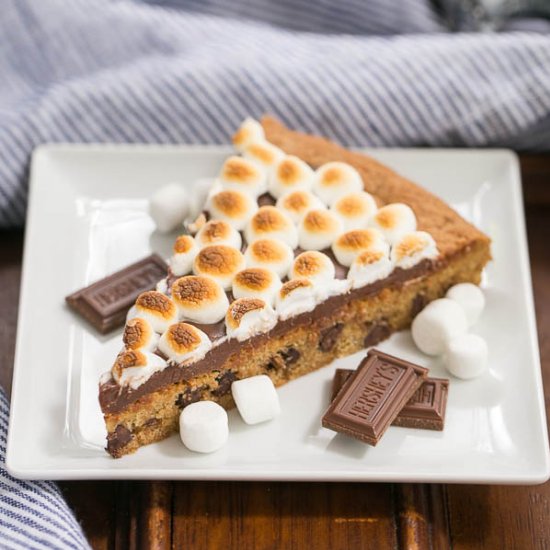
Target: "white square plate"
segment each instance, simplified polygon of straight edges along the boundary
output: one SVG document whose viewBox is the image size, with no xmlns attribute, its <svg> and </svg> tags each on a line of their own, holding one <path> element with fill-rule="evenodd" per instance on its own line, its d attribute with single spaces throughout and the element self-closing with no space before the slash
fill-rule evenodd
<svg viewBox="0 0 550 550">
<path fill-rule="evenodd" d="M 102 338 L 64 306 L 64 296 L 154 251 L 167 256 L 174 236 L 157 236 L 147 212 L 147 198 L 155 188 L 172 180 L 187 182 L 216 174 L 229 148 L 135 146 L 45 146 L 36 151 L 33 158 L 7 458 L 7 469 L 17 477 L 53 479 L 140 478 L 261 480 L 388 481 L 495 483 L 540 483 L 548 478 L 550 469 L 544 405 L 517 158 L 507 151 L 443 150 L 374 150 L 369 153 L 438 194 L 493 238 L 493 259 L 483 279 L 488 306 L 474 330 L 488 340 L 491 366 L 484 376 L 472 381 L 451 380 L 445 431 L 437 432 L 392 427 L 375 449 L 320 427 L 320 418 L 328 403 L 329 386 L 335 367 L 355 368 L 360 354 L 342 360 L 280 388 L 282 415 L 272 422 L 251 427 L 244 425 L 235 410 L 230 412 L 230 441 L 224 449 L 205 457 L 187 451 L 176 436 L 115 461 L 102 450 L 104 430 L 97 402 L 98 373 L 108 370 L 120 346 L 120 331 Z M 430 367 L 432 376 L 446 376 L 440 361 L 423 356 L 413 347 L 408 330 L 395 335 L 379 347 Z"/>
</svg>

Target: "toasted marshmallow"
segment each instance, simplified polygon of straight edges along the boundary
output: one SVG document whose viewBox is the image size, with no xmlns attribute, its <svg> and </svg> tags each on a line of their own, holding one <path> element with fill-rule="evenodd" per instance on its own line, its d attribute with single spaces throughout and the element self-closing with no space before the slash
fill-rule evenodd
<svg viewBox="0 0 550 550">
<path fill-rule="evenodd" d="M 260 267 L 269 269 L 275 272 L 280 278 L 284 278 L 288 273 L 293 261 L 294 256 L 292 248 L 287 244 L 276 239 L 257 239 L 248 246 L 244 254 L 247 267 Z"/>
<path fill-rule="evenodd" d="M 244 157 L 253 161 L 259 165 L 265 170 L 269 172 L 285 157 L 285 153 L 281 149 L 264 140 L 262 141 L 258 141 L 251 143 L 245 148 L 243 153 Z"/>
<path fill-rule="evenodd" d="M 222 188 L 226 190 L 234 190 L 244 192 L 255 198 L 266 190 L 267 182 L 267 177 L 264 168 L 253 160 L 237 156 L 231 156 L 223 164 L 219 177 L 219 182 Z"/>
<path fill-rule="evenodd" d="M 283 320 L 296 315 L 313 310 L 317 304 L 319 300 L 318 294 L 315 289 L 314 283 L 308 279 L 301 278 L 299 279 L 293 279 L 285 283 L 281 288 L 277 295 L 276 302 L 276 308 L 280 318 Z"/>
<path fill-rule="evenodd" d="M 238 273 L 233 280 L 232 287 L 233 296 L 237 299 L 242 298 L 260 298 L 268 304 L 274 306 L 276 294 L 283 284 L 276 273 L 269 269 L 258 267 L 256 268 L 248 268 L 243 270 Z"/>
<path fill-rule="evenodd" d="M 163 293 L 156 291 L 148 291 L 139 295 L 136 301 L 135 308 L 135 316 L 142 318 L 149 322 L 155 332 L 161 333 L 165 331 L 168 326 L 177 321 L 177 308 L 173 301 Z"/>
<path fill-rule="evenodd" d="M 277 315 L 271 306 L 263 300 L 258 298 L 240 298 L 232 302 L 227 312 L 225 320 L 227 335 L 231 338 L 235 338 L 239 341 L 245 340 L 255 335 L 267 332 L 273 328 L 277 322 Z"/>
<path fill-rule="evenodd" d="M 416 218 L 412 209 L 407 205 L 400 203 L 391 203 L 379 209 L 370 221 L 370 225 L 380 230 L 388 242 L 392 244 L 399 240 L 402 235 L 416 230 Z"/>
<path fill-rule="evenodd" d="M 193 326 L 184 322 L 180 322 L 170 326 L 161 336 L 158 345 L 159 350 L 167 357 L 169 361 L 180 364 L 184 363 L 188 364 L 202 359 L 211 348 L 212 344 L 209 338 L 204 332 Z"/>
<path fill-rule="evenodd" d="M 363 182 L 361 177 L 357 170 L 348 164 L 341 162 L 329 162 L 318 168 L 313 179 L 313 191 L 325 204 L 330 205 L 343 195 L 363 191 Z"/>
<path fill-rule="evenodd" d="M 289 274 L 290 279 L 306 278 L 314 283 L 325 284 L 334 280 L 335 274 L 335 266 L 329 257 L 325 254 L 321 252 L 311 250 L 299 254 L 295 259 Z"/>
<path fill-rule="evenodd" d="M 162 370 L 166 367 L 166 362 L 159 356 L 155 354 L 137 350 L 127 350 L 122 352 L 118 355 L 112 368 L 111 373 L 115 381 L 121 386 L 128 386 L 133 389 L 137 388 L 145 382 L 155 373 Z"/>
<path fill-rule="evenodd" d="M 367 227 L 367 223 L 377 211 L 377 207 L 376 202 L 370 193 L 362 192 L 349 193 L 342 196 L 333 203 L 331 210 L 341 219 L 345 231 L 349 231 L 355 229 L 359 229 Z"/>
<path fill-rule="evenodd" d="M 181 318 L 201 324 L 209 324 L 218 322 L 223 319 L 229 305 L 229 302 L 223 288 L 214 279 L 204 276 L 186 276 L 178 279 L 173 283 L 171 289 L 172 297 L 176 305 Z"/>
<path fill-rule="evenodd" d="M 227 222 L 237 230 L 242 230 L 250 218 L 257 212 L 258 208 L 256 201 L 250 196 L 245 193 L 233 190 L 225 190 L 212 194 L 207 201 L 207 209 L 213 219 L 219 219 Z"/>
<path fill-rule="evenodd" d="M 210 245 L 200 250 L 195 259 L 193 266 L 193 271 L 197 275 L 209 276 L 220 284 L 224 290 L 230 290 L 234 276 L 245 267 L 245 260 L 243 254 L 236 248 L 226 245 Z"/>
<path fill-rule="evenodd" d="M 438 252 L 436 244 L 433 238 L 429 233 L 422 231 L 414 231 L 404 235 L 393 245 L 391 253 L 391 258 L 397 268 L 407 269 L 412 267 L 425 259 L 432 259 L 438 257 Z"/>
<path fill-rule="evenodd" d="M 247 117 L 233 136 L 232 139 L 234 145 L 239 151 L 243 152 L 248 145 L 255 142 L 260 142 L 265 140 L 265 134 L 261 124 L 257 121 L 249 117 Z"/>
<path fill-rule="evenodd" d="M 225 220 L 210 220 L 200 229 L 195 238 L 197 243 L 200 248 L 211 245 L 224 244 L 235 248 L 240 249 L 242 245 L 242 238 L 239 232 Z"/>
<path fill-rule="evenodd" d="M 273 197 L 278 198 L 289 192 L 298 190 L 307 191 L 312 187 L 314 172 L 312 168 L 306 163 L 297 157 L 293 156 L 286 156 L 277 163 L 270 175 L 268 181 L 268 191 Z"/>
<path fill-rule="evenodd" d="M 355 258 L 352 263 L 347 276 L 353 288 L 358 288 L 362 287 L 389 276 L 393 269 L 393 265 L 390 260 L 387 252 L 379 249 L 365 250 L 359 253 Z"/>
<path fill-rule="evenodd" d="M 246 226 L 244 231 L 246 240 L 249 244 L 258 239 L 264 238 L 277 239 L 287 244 L 294 249 L 298 243 L 298 236 L 296 228 L 288 216 L 274 206 L 262 206 L 250 220 Z"/>
<path fill-rule="evenodd" d="M 169 259 L 169 264 L 173 274 L 177 276 L 185 275 L 191 271 L 194 259 L 198 252 L 199 248 L 194 238 L 189 235 L 180 235 L 176 240 L 173 247 L 174 255 Z"/>
<path fill-rule="evenodd" d="M 343 265 L 349 267 L 359 253 L 366 250 L 375 251 L 381 251 L 388 255 L 389 253 L 389 246 L 380 232 L 372 227 L 367 229 L 357 229 L 345 232 L 338 237 L 332 244 L 332 250 L 338 262 Z"/>
<path fill-rule="evenodd" d="M 309 211 L 315 209 L 324 209 L 325 207 L 324 203 L 316 196 L 311 192 L 304 190 L 295 190 L 297 191 L 292 191 L 282 196 L 277 200 L 276 207 L 287 214 L 294 223 L 298 224 Z"/>
<path fill-rule="evenodd" d="M 159 337 L 154 331 L 150 322 L 142 318 L 132 318 L 126 322 L 126 323 L 123 335 L 123 342 L 126 350 L 138 350 L 150 352 L 156 349 Z"/>
<path fill-rule="evenodd" d="M 330 247 L 331 243 L 339 236 L 343 229 L 342 222 L 334 213 L 327 210 L 319 209 L 313 209 L 308 212 L 299 225 L 298 230 L 299 244 L 302 249 L 309 250 L 321 250 Z"/>
</svg>

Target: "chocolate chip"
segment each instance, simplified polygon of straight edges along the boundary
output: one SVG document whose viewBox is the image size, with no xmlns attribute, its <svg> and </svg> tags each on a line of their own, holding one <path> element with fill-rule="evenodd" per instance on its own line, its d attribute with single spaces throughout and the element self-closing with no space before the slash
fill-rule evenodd
<svg viewBox="0 0 550 550">
<path fill-rule="evenodd" d="M 411 314 L 412 318 L 416 317 L 420 311 L 422 311 L 427 304 L 427 300 L 425 295 L 420 293 L 415 296 L 415 297 L 412 303 L 411 308 Z"/>
<path fill-rule="evenodd" d="M 192 388 L 190 387 L 183 392 L 179 394 L 175 402 L 176 406 L 181 409 L 190 404 L 196 402 L 200 400 L 202 392 L 205 387 L 201 385 L 201 387 Z"/>
<path fill-rule="evenodd" d="M 322 332 L 320 336 L 319 343 L 319 348 L 324 352 L 328 352 L 333 349 L 344 326 L 342 323 L 338 323 Z"/>
<path fill-rule="evenodd" d="M 125 426 L 118 424 L 113 432 L 108 434 L 107 439 L 107 451 L 111 454 L 115 453 L 121 449 L 131 441 L 134 436 Z"/>
<path fill-rule="evenodd" d="M 363 342 L 365 349 L 372 346 L 387 338 L 391 335 L 391 329 L 386 319 L 381 319 L 381 320 L 367 324 L 367 334 Z"/>
<path fill-rule="evenodd" d="M 232 371 L 229 370 L 224 372 L 217 377 L 216 380 L 218 382 L 218 386 L 216 389 L 212 390 L 212 394 L 217 397 L 225 395 L 229 393 L 231 385 L 237 378 L 236 374 Z"/>
<path fill-rule="evenodd" d="M 301 355 L 299 351 L 292 347 L 290 347 L 280 352 L 280 354 L 282 358 L 286 365 L 290 365 L 294 363 L 299 359 Z"/>
<path fill-rule="evenodd" d="M 150 418 L 144 423 L 144 427 L 152 427 L 157 426 L 161 423 L 160 419 L 153 417 L 151 418 Z"/>
</svg>

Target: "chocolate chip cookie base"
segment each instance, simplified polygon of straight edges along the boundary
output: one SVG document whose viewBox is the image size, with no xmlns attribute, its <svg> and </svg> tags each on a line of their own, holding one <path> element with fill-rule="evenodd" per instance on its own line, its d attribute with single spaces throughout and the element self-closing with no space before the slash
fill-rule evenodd
<svg viewBox="0 0 550 550">
<path fill-rule="evenodd" d="M 177 431 L 179 415 L 183 407 L 198 400 L 214 400 L 227 409 L 234 406 L 230 390 L 231 383 L 235 380 L 261 374 L 269 375 L 276 387 L 325 366 L 338 357 L 346 356 L 384 340 L 394 332 L 408 327 L 417 313 L 429 302 L 444 295 L 452 285 L 462 282 L 479 284 L 482 270 L 489 258 L 488 244 L 480 241 L 425 275 L 383 288 L 375 293 L 362 298 L 343 300 L 340 306 L 323 315 L 316 315 L 315 311 L 308 315 L 308 320 L 267 338 L 257 338 L 242 343 L 215 369 L 184 380 L 169 384 L 141 396 L 122 409 L 104 414 L 108 432 L 107 451 L 115 458 L 134 452 L 141 446 L 161 440 Z"/>
</svg>

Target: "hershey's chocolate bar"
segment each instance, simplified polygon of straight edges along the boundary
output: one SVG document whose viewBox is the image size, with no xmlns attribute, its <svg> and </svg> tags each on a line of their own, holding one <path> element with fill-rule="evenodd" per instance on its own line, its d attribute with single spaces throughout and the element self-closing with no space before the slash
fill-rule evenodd
<svg viewBox="0 0 550 550">
<path fill-rule="evenodd" d="M 66 301 L 68 305 L 93 325 L 100 333 L 104 334 L 124 323 L 127 312 L 141 293 L 155 288 L 157 282 L 167 275 L 167 263 L 155 253 L 137 262 L 66 297 Z"/>
<path fill-rule="evenodd" d="M 371 445 L 376 445 L 384 433 L 407 402 L 426 379 L 428 370 L 422 367 L 376 350 L 370 350 L 358 369 L 351 374 L 323 417 L 322 422 L 323 426 L 354 437 Z"/>
<path fill-rule="evenodd" d="M 434 378 L 428 377 L 409 400 L 392 423 L 393 426 L 407 427 L 440 431 L 444 429 L 447 399 L 449 383 L 449 379 Z M 336 369 L 333 379 L 331 401 L 335 398 L 338 393 L 354 370 L 350 369 Z"/>
</svg>

